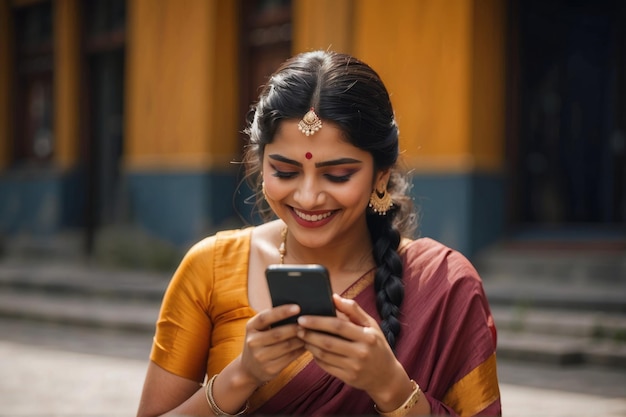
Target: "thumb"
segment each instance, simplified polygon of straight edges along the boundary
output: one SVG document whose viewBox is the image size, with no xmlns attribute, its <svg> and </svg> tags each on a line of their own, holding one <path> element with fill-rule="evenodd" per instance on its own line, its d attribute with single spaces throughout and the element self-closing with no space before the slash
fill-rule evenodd
<svg viewBox="0 0 626 417">
<path fill-rule="evenodd" d="M 360 326 L 367 327 L 371 326 L 376 323 L 374 319 L 370 316 L 361 308 L 357 302 L 351 299 L 343 298 L 337 294 L 333 294 L 333 299 L 336 309 L 347 316 L 350 321 Z"/>
</svg>

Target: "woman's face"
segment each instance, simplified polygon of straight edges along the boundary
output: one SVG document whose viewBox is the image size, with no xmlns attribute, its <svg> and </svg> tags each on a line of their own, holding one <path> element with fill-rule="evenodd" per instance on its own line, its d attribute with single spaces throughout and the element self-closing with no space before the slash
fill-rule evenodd
<svg viewBox="0 0 626 417">
<path fill-rule="evenodd" d="M 281 123 L 272 143 L 265 146 L 263 160 L 263 176 L 266 199 L 272 209 L 288 226 L 290 232 L 302 245 L 313 248 L 319 248 L 329 244 L 338 244 L 345 239 L 350 240 L 356 236 L 362 237 L 367 228 L 365 214 L 371 192 L 383 175 L 378 173 L 374 178 L 374 166 L 371 154 L 354 146 L 344 139 L 342 132 L 336 125 L 325 121 L 321 130 L 308 137 L 298 130 L 298 121 L 286 120 Z"/>
</svg>

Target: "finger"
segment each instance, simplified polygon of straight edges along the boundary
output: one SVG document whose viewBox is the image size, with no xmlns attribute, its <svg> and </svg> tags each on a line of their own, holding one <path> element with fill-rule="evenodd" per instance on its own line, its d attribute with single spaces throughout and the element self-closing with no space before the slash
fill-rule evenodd
<svg viewBox="0 0 626 417">
<path fill-rule="evenodd" d="M 356 335 L 354 328 L 360 327 L 350 321 L 342 319 L 338 319 L 337 317 L 319 316 L 308 315 L 298 317 L 298 324 L 301 328 L 309 333 L 313 334 L 321 332 L 329 334 L 335 337 L 339 337 L 345 339 L 352 339 L 351 335 Z"/>
<path fill-rule="evenodd" d="M 288 304 L 265 310 L 259 313 L 248 322 L 249 329 L 259 331 L 263 331 L 269 329 L 274 324 L 280 321 L 296 315 L 300 313 L 300 307 L 295 304 Z"/>
<path fill-rule="evenodd" d="M 337 294 L 333 294 L 333 300 L 335 304 L 337 310 L 344 314 L 348 317 L 350 321 L 360 326 L 370 326 L 376 321 L 364 311 L 355 300 L 343 298 Z"/>
<path fill-rule="evenodd" d="M 249 345 L 252 349 L 252 354 L 257 362 L 265 362 L 274 360 L 292 352 L 300 350 L 304 348 L 305 342 L 295 336 L 295 330 L 293 331 L 293 335 L 287 337 L 287 332 L 277 328 L 277 333 L 281 333 L 274 337 L 268 337 L 267 333 L 274 332 L 273 330 L 258 335 L 250 340 Z M 294 325 L 290 327 L 297 327 Z"/>
<path fill-rule="evenodd" d="M 307 351 L 303 346 L 301 348 L 288 352 L 271 359 L 267 360 L 263 365 L 265 372 L 273 377 L 279 373 L 287 366 Z"/>
<path fill-rule="evenodd" d="M 289 343 L 298 347 L 301 345 L 301 341 L 297 336 L 298 326 L 294 324 L 287 324 L 289 325 L 280 326 L 262 331 L 251 332 L 247 337 L 247 344 L 254 349 L 271 348 L 269 347 L 275 348 L 285 343 Z"/>
<path fill-rule="evenodd" d="M 380 329 L 376 322 L 372 318 L 372 326 L 367 325 L 363 326 L 356 324 L 351 321 L 347 321 L 335 318 L 320 316 L 302 316 L 298 318 L 298 323 L 302 330 L 298 331 L 298 337 L 308 343 L 312 343 L 325 349 L 331 349 L 335 348 L 323 345 L 333 339 L 329 339 L 317 337 L 319 335 L 324 335 L 348 342 L 354 342 L 363 343 L 369 346 L 376 344 L 376 340 L 379 335 Z M 341 346 L 347 349 L 351 348 L 350 344 Z"/>
<path fill-rule="evenodd" d="M 305 349 L 310 352 L 318 366 L 328 373 L 345 381 L 352 381 L 357 377 L 362 366 L 358 360 L 353 355 L 350 350 L 342 353 L 340 349 L 326 350 L 315 345 L 307 344 Z"/>
</svg>

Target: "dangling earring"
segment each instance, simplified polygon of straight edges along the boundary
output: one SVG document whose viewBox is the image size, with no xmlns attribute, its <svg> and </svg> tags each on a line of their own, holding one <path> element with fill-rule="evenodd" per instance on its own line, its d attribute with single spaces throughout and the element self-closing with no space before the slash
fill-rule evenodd
<svg viewBox="0 0 626 417">
<path fill-rule="evenodd" d="M 393 205 L 393 202 L 390 193 L 387 192 L 386 187 L 381 193 L 376 189 L 373 190 L 370 198 L 368 206 L 373 209 L 374 212 L 382 216 L 386 215 Z"/>
<path fill-rule="evenodd" d="M 267 200 L 266 190 L 265 189 L 265 185 L 264 180 L 261 185 L 262 185 L 262 193 L 265 200 Z"/>
</svg>

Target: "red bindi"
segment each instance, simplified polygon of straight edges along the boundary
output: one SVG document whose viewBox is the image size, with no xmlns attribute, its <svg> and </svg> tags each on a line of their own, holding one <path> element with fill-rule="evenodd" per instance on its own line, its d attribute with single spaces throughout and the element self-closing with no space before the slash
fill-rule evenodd
<svg viewBox="0 0 626 417">
<path fill-rule="evenodd" d="M 308 161 L 309 160 L 312 158 L 312 154 L 309 152 L 308 151 L 305 155 L 305 157 Z"/>
</svg>

